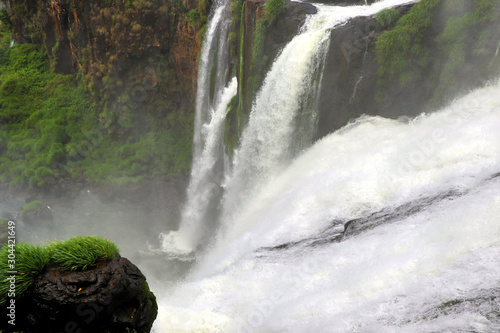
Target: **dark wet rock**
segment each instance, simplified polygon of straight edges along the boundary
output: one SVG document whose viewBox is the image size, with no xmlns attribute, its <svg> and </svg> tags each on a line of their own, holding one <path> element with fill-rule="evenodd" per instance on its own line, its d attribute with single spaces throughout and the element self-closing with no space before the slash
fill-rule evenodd
<svg viewBox="0 0 500 333">
<path fill-rule="evenodd" d="M 16 331 L 44 333 L 69 332 L 93 333 L 98 332 L 149 332 L 157 314 L 157 305 L 155 297 L 150 291 L 146 279 L 139 269 L 127 259 L 118 256 L 115 259 L 98 263 L 97 267 L 84 271 L 70 272 L 55 268 L 50 268 L 36 277 L 31 293 L 17 302 L 16 311 Z"/>
<path fill-rule="evenodd" d="M 390 27 L 381 26 L 373 16 L 368 17 L 357 17 L 332 30 L 331 35 L 330 47 L 325 65 L 319 104 L 319 118 L 317 134 L 318 139 L 345 125 L 352 119 L 356 118 L 363 114 L 376 115 L 394 118 L 402 115 L 400 108 L 377 108 L 376 96 L 378 81 L 378 64 L 376 60 L 375 44 L 377 37 Z M 402 5 L 394 8 L 402 15 L 408 12 L 414 4 Z M 414 116 L 421 112 L 414 104 L 413 108 L 405 108 L 405 115 Z M 393 97 L 403 99 L 402 95 Z"/>
<path fill-rule="evenodd" d="M 396 207 L 388 207 L 381 210 L 356 219 L 348 220 L 335 220 L 330 223 L 330 226 L 318 234 L 308 238 L 271 247 L 264 247 L 258 251 L 268 251 L 285 250 L 297 247 L 316 247 L 331 244 L 329 243 L 341 242 L 347 238 L 355 236 L 380 226 L 390 224 L 416 214 L 428 207 L 444 200 L 448 200 L 465 194 L 465 192 L 454 191 L 451 191 L 434 196 L 425 197 L 406 203 Z"/>
<path fill-rule="evenodd" d="M 308 15 L 317 13 L 317 9 L 314 5 L 307 3 L 292 1 L 285 1 L 285 8 L 277 17 L 273 24 L 267 27 L 264 48 L 265 60 L 262 61 L 263 73 L 268 71 L 283 48 L 299 33 L 300 29 L 304 24 Z M 238 74 L 243 91 L 247 90 L 248 81 L 250 77 L 257 75 L 262 75 L 252 71 L 252 56 L 253 42 L 258 20 L 263 17 L 266 0 L 245 0 L 244 35 L 243 72 Z M 243 113 L 248 116 L 250 113 L 252 103 L 252 99 L 245 99 L 243 102 Z"/>
<path fill-rule="evenodd" d="M 272 65 L 272 60 L 274 60 L 281 49 L 287 44 L 298 34 L 300 29 L 305 22 L 307 15 L 316 14 L 317 12 L 317 8 L 309 3 L 305 3 L 292 1 L 285 1 L 285 8 L 283 12 L 269 29 L 266 40 L 265 50 L 265 54 L 269 56 L 270 62 Z"/>
</svg>

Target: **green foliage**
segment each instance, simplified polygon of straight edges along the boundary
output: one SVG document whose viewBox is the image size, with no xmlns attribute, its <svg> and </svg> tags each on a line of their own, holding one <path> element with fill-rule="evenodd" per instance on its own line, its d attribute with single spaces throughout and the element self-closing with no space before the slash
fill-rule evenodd
<svg viewBox="0 0 500 333">
<path fill-rule="evenodd" d="M 56 265 L 67 271 L 84 270 L 95 266 L 98 261 L 113 259 L 119 251 L 115 244 L 108 240 L 94 236 L 82 236 L 78 237 L 74 237 L 66 241 L 52 243 L 46 246 L 37 246 L 26 243 L 18 243 L 14 245 L 4 245 L 0 250 L 0 305 L 6 303 L 10 287 L 10 282 L 9 278 L 13 275 L 8 272 L 13 270 L 9 261 L 13 257 L 15 257 L 15 287 L 16 299 L 24 296 L 29 290 L 36 276 L 49 266 Z"/>
<path fill-rule="evenodd" d="M 21 214 L 22 217 L 26 216 L 26 215 L 38 210 L 42 207 L 43 203 L 42 201 L 36 200 L 37 201 L 32 201 L 27 204 L 24 206 L 22 211 Z"/>
<path fill-rule="evenodd" d="M 242 0 L 235 0 L 231 2 L 230 6 L 231 22 L 230 27 L 232 31 L 236 31 L 239 29 L 241 20 L 241 16 L 242 8 L 244 5 L 244 1 Z"/>
<path fill-rule="evenodd" d="M 237 46 L 238 36 L 236 32 L 235 31 L 231 31 L 228 36 L 229 47 L 230 49 L 230 53 L 232 57 L 236 57 L 237 55 Z"/>
<path fill-rule="evenodd" d="M 39 50 L 37 46 L 29 44 L 23 44 L 3 49 L 6 54 L 6 60 L 1 64 L 0 79 L 0 103 L 2 107 L 0 111 L 0 116 L 7 125 L 0 135 L 0 145 L 4 152 L 0 158 L 0 176 L 2 181 L 10 181 L 13 186 L 28 184 L 35 187 L 44 186 L 44 177 L 54 175 L 58 169 L 57 164 L 65 162 L 66 152 L 65 148 L 68 143 L 80 140 L 82 136 L 82 132 L 85 128 L 94 126 L 96 122 L 87 121 L 97 108 L 91 98 L 72 76 L 57 75 L 51 72 L 45 52 Z"/>
<path fill-rule="evenodd" d="M 432 11 L 440 2 L 440 0 L 423 0 L 413 6 L 409 13 L 405 15 L 399 20 L 394 28 L 385 32 L 377 39 L 376 46 L 376 54 L 379 65 L 379 75 L 384 75 L 392 77 L 399 73 L 407 67 L 409 61 L 414 57 L 420 56 L 418 50 L 413 45 L 420 45 L 426 28 L 430 25 L 432 16 Z"/>
<path fill-rule="evenodd" d="M 67 241 L 50 243 L 47 247 L 50 253 L 50 261 L 63 269 L 68 271 L 85 270 L 95 266 L 98 261 L 103 260 L 109 260 L 114 258 L 119 252 L 119 250 L 113 242 L 96 236 L 81 236 L 71 238 Z"/>
<path fill-rule="evenodd" d="M 0 20 L 1 24 L 5 26 L 7 29 L 11 29 L 12 27 L 12 23 L 10 18 L 10 14 L 7 10 L 6 8 L 2 8 L 1 10 L 0 8 Z"/>
<path fill-rule="evenodd" d="M 392 8 L 391 9 L 387 9 L 383 10 L 375 15 L 376 20 L 381 26 L 386 27 L 394 25 L 397 21 L 399 19 L 400 15 L 398 11 Z"/>
<path fill-rule="evenodd" d="M 252 59 L 251 72 L 261 73 L 260 72 L 265 64 L 262 61 L 264 54 L 264 48 L 266 36 L 267 27 L 265 21 L 261 19 L 257 21 L 255 30 L 253 35 L 252 50 Z"/>
<path fill-rule="evenodd" d="M 264 17 L 267 24 L 269 26 L 273 24 L 278 16 L 279 16 L 285 7 L 285 3 L 284 0 L 270 0 L 266 2 L 265 9 Z"/>
<path fill-rule="evenodd" d="M 169 178 L 188 174 L 190 167 L 194 117 L 182 110 L 174 110 L 161 117 L 144 117 L 143 113 L 136 111 L 142 106 L 128 98 L 114 108 L 102 111 L 80 81 L 73 76 L 55 74 L 50 69 L 46 53 L 33 44 L 20 44 L 10 48 L 8 34 L 0 42 L 0 118 L 5 126 L 0 127 L 0 182 L 9 182 L 11 188 L 23 186 L 42 187 L 46 185 L 47 177 L 84 177 L 95 184 L 105 182 L 118 185 L 134 183 L 153 176 Z M 151 103 L 148 107 L 152 109 L 164 109 L 163 99 L 156 104 Z M 133 94 L 128 87 L 123 96 L 127 97 Z M 166 82 L 176 82 L 167 77 Z"/>
<path fill-rule="evenodd" d="M 27 292 L 34 281 L 35 277 L 48 265 L 50 259 L 48 250 L 44 247 L 23 243 L 19 243 L 15 245 L 4 245 L 0 250 L 0 304 L 4 304 L 7 300 L 11 283 L 9 279 L 14 274 L 9 274 L 8 271 L 13 271 L 12 266 L 18 272 L 15 276 L 15 293 L 17 298 Z M 8 261 L 15 257 L 15 263 Z"/>
<path fill-rule="evenodd" d="M 376 56 L 379 66 L 379 75 L 383 82 L 399 82 L 401 88 L 417 85 L 424 85 L 431 93 L 431 99 L 427 108 L 434 108 L 439 107 L 439 103 L 448 97 L 451 92 L 466 88 L 461 78 L 468 75 L 466 71 L 471 69 L 466 63 L 480 63 L 486 61 L 485 66 L 484 76 L 493 73 L 498 73 L 498 62 L 495 55 L 498 43 L 497 33 L 500 26 L 499 16 L 500 12 L 500 2 L 496 0 L 480 0 L 467 2 L 456 0 L 423 0 L 413 6 L 409 12 L 398 20 L 393 29 L 387 31 L 380 35 L 376 43 Z M 386 10 L 377 14 L 377 19 L 382 25 L 387 26 L 387 22 L 393 21 L 383 17 L 390 17 Z M 431 55 L 431 51 L 436 49 L 440 51 Z M 436 24 L 437 19 L 442 24 Z"/>
<path fill-rule="evenodd" d="M 199 13 L 198 9 L 195 8 L 190 11 L 185 15 L 185 19 L 188 24 L 192 26 L 196 26 L 199 24 L 201 17 L 200 13 Z"/>
</svg>

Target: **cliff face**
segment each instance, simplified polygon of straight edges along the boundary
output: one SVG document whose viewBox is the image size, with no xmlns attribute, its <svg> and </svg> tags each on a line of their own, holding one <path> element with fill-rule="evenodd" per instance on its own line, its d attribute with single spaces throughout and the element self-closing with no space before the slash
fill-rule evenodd
<svg viewBox="0 0 500 333">
<path fill-rule="evenodd" d="M 326 61 L 320 96 L 317 139 L 330 133 L 363 114 L 395 118 L 402 116 L 412 117 L 424 112 L 433 112 L 460 94 L 479 87 L 500 74 L 500 58 L 498 54 L 500 36 L 499 3 L 494 1 L 485 1 L 481 4 L 471 2 L 455 8 L 453 0 L 423 0 L 419 3 L 400 6 L 371 17 L 361 17 L 353 19 L 332 31 L 329 52 Z"/>
<path fill-rule="evenodd" d="M 80 73 L 97 98 L 109 109 L 123 109 L 124 100 L 138 102 L 153 115 L 163 112 L 160 108 L 150 104 L 166 95 L 169 99 L 164 105 L 164 110 L 184 108 L 192 109 L 194 98 L 197 69 L 197 57 L 200 47 L 198 33 L 203 23 L 204 13 L 200 13 L 195 4 L 170 1 L 153 0 L 149 1 L 127 0 L 92 1 L 74 0 L 26 0 L 19 2 L 11 0 L 12 15 L 15 19 L 14 24 L 14 38 L 19 42 L 43 42 L 51 59 L 53 68 L 56 72 L 65 74 Z"/>
</svg>

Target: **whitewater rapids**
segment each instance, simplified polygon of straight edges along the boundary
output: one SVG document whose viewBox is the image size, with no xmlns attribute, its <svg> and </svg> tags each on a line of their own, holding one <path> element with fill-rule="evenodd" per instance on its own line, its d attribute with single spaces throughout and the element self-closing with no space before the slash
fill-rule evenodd
<svg viewBox="0 0 500 333">
<path fill-rule="evenodd" d="M 410 120 L 391 120 L 378 117 L 363 117 L 318 142 L 260 190 L 245 206 L 234 225 L 199 262 L 187 278 L 161 296 L 159 317 L 155 325 L 155 332 L 400 332 L 498 332 L 500 328 L 499 290 L 500 278 L 500 81 L 458 99 L 445 109 Z M 326 242 L 316 245 L 300 241 L 309 238 L 321 238 L 322 232 L 334 223 L 351 221 L 384 210 L 390 223 L 385 223 L 339 242 Z M 403 216 L 395 218 L 390 214 L 406 203 L 410 207 Z M 283 243 L 296 244 L 280 249 Z"/>
</svg>

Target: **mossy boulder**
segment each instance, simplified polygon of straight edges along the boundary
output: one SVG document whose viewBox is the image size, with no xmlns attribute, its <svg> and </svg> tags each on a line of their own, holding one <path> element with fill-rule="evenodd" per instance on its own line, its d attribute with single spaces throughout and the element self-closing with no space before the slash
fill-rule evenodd
<svg viewBox="0 0 500 333">
<path fill-rule="evenodd" d="M 55 332 L 149 332 L 157 314 L 157 305 L 155 297 L 150 290 L 145 277 L 136 266 L 127 259 L 119 256 L 117 246 L 107 240 L 92 236 L 76 237 L 64 242 L 56 242 L 43 247 L 22 243 L 16 245 L 13 252 L 16 254 L 15 275 L 16 296 L 9 295 L 11 287 L 10 283 L 12 267 L 7 267 L 11 246 L 4 246 L 0 251 L 0 270 L 0 304 L 4 309 L 15 300 L 15 331 L 44 333 Z M 9 332 L 12 326 L 2 321 L 0 331 Z"/>
<path fill-rule="evenodd" d="M 52 211 L 49 206 L 38 200 L 34 200 L 36 201 L 32 201 L 25 205 L 21 213 L 21 217 L 24 222 L 31 223 L 39 221 L 42 222 L 52 221 L 53 219 Z"/>
</svg>

